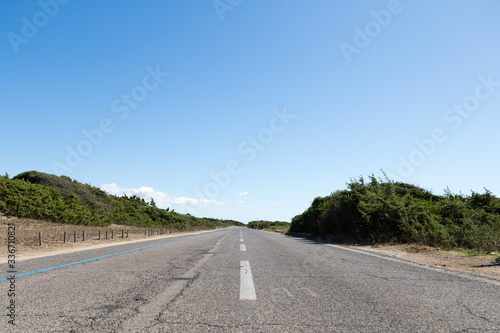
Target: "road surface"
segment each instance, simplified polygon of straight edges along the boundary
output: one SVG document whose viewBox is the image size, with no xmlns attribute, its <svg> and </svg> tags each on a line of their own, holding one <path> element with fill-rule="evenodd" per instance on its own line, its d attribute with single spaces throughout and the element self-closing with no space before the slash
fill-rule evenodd
<svg viewBox="0 0 500 333">
<path fill-rule="evenodd" d="M 336 246 L 244 228 L 230 228 L 214 232 L 161 239 L 29 260 L 18 263 L 15 284 L 15 327 L 8 323 L 9 280 L 0 281 L 2 308 L 5 314 L 0 325 L 1 332 L 282 332 L 469 332 L 500 331 L 500 281 L 436 268 L 429 268 L 401 260 L 347 247 Z M 4 263 L 0 268 L 1 279 L 7 277 L 8 267 Z"/>
</svg>

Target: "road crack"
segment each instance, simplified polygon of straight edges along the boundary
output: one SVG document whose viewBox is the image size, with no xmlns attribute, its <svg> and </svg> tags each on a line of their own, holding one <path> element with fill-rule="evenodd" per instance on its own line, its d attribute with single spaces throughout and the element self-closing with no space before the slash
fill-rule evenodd
<svg viewBox="0 0 500 333">
<path fill-rule="evenodd" d="M 461 304 L 471 315 L 477 318 L 478 318 L 482 319 L 488 322 L 492 322 L 492 320 L 488 318 L 475 314 L 467 305 L 463 304 Z"/>
</svg>

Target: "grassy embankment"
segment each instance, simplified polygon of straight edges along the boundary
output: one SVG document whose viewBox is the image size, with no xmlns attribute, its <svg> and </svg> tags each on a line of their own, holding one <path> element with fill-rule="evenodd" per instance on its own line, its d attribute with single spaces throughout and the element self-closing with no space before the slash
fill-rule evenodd
<svg viewBox="0 0 500 333">
<path fill-rule="evenodd" d="M 420 244 L 447 249 L 465 249 L 481 252 L 500 251 L 500 200 L 487 190 L 483 194 L 472 192 L 471 195 L 453 194 L 447 189 L 444 196 L 435 195 L 417 186 L 389 180 L 378 180 L 372 175 L 368 184 L 361 178 L 350 182 L 347 189 L 337 191 L 328 196 L 315 198 L 310 207 L 304 213 L 293 217 L 290 232 L 305 232 L 342 242 L 373 244 L 394 243 Z"/>
<path fill-rule="evenodd" d="M 109 226 L 113 224 L 146 228 L 169 228 L 178 230 L 209 229 L 243 224 L 237 221 L 195 217 L 188 214 L 182 214 L 166 209 L 159 209 L 153 200 L 149 203 L 137 196 L 118 196 L 110 195 L 98 188 L 87 184 L 83 184 L 64 176 L 57 176 L 33 171 L 22 173 L 11 179 L 6 175 L 0 177 L 0 211 L 9 216 L 78 225 L 95 226 Z"/>
</svg>

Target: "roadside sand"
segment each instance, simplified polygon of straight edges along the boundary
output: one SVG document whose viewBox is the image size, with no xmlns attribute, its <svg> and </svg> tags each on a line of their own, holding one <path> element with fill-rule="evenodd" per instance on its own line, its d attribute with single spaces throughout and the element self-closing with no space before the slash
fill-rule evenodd
<svg viewBox="0 0 500 333">
<path fill-rule="evenodd" d="M 360 248 L 391 255 L 414 262 L 429 266 L 442 267 L 452 270 L 472 273 L 500 279 L 500 253 L 478 256 L 467 255 L 462 252 L 454 251 L 446 251 L 430 247 L 414 245 L 380 245 L 376 246 L 360 246 Z"/>
<path fill-rule="evenodd" d="M 0 264 L 7 262 L 8 247 L 7 242 L 9 229 L 8 224 L 15 225 L 15 253 L 16 261 L 21 261 L 29 259 L 59 254 L 76 252 L 89 249 L 93 249 L 119 245 L 126 243 L 133 243 L 148 240 L 168 238 L 180 235 L 188 235 L 212 231 L 214 229 L 204 230 L 198 230 L 186 232 L 179 232 L 176 230 L 167 228 L 159 232 L 158 228 L 152 229 L 118 225 L 112 225 L 104 227 L 95 227 L 76 225 L 72 225 L 12 217 L 8 217 L 2 214 L 0 216 Z M 38 233 L 42 232 L 42 246 L 39 246 Z M 74 231 L 77 231 L 77 242 L 74 241 Z M 66 230 L 66 243 L 62 241 Z M 85 241 L 83 241 L 83 232 L 85 229 Z M 113 231 L 113 239 L 111 239 L 111 231 Z M 99 239 L 99 230 L 101 233 L 101 239 Z M 106 239 L 106 231 L 108 231 L 108 238 Z M 124 235 L 122 239 L 122 229 Z M 154 233 L 154 235 L 148 235 Z"/>
</svg>

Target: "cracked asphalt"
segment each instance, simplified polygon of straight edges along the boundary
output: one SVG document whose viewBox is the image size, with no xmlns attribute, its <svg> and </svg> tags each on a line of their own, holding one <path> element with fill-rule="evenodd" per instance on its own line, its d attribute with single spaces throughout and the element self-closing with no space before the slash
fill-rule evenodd
<svg viewBox="0 0 500 333">
<path fill-rule="evenodd" d="M 500 281 L 467 274 L 456 274 L 445 269 L 430 269 L 398 259 L 369 254 L 357 250 L 243 228 L 232 228 L 221 231 L 201 234 L 187 239 L 183 236 L 28 260 L 18 263 L 18 274 L 61 265 L 172 240 L 177 241 L 122 254 L 26 276 L 16 279 L 16 326 L 9 325 L 5 315 L 0 323 L 0 332 L 432 332 L 447 332 L 500 331 Z M 240 264 L 243 260 L 250 263 L 256 295 L 256 300 L 240 300 Z M 0 283 L 1 307 L 6 315 L 8 283 L 4 280 Z M 7 265 L 0 265 L 1 278 L 6 276 Z M 246 251 L 240 251 L 240 244 L 245 244 Z"/>
</svg>

